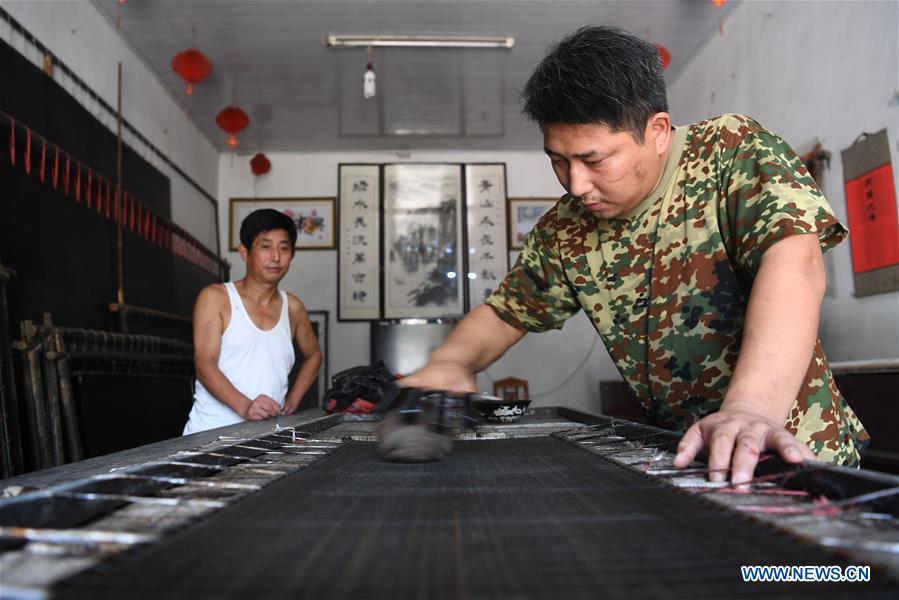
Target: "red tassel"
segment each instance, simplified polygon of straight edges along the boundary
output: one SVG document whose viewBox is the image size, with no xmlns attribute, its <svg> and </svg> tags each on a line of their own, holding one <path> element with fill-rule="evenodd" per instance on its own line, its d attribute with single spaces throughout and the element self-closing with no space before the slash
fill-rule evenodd
<svg viewBox="0 0 899 600">
<path fill-rule="evenodd" d="M 68 154 L 66 154 L 65 162 L 64 185 L 64 191 L 67 197 L 69 189 L 70 164 L 70 158 Z"/>
<path fill-rule="evenodd" d="M 88 175 L 87 181 L 86 200 L 87 207 L 91 209 L 92 203 L 92 170 L 86 167 Z"/>
<path fill-rule="evenodd" d="M 145 239 L 149 239 L 149 230 L 150 214 L 147 210 L 144 214 L 143 236 Z"/>
<path fill-rule="evenodd" d="M 26 141 L 25 162 L 24 160 L 26 174 L 30 175 L 31 167 L 31 133 L 30 128 L 26 128 L 27 134 Z"/>
<path fill-rule="evenodd" d="M 77 163 L 76 168 L 75 190 L 76 202 L 80 204 L 81 200 L 81 167 L 80 163 Z"/>
<path fill-rule="evenodd" d="M 108 220 L 110 218 L 111 210 L 110 212 L 111 196 L 111 182 L 107 180 L 106 183 L 105 208 L 105 216 Z"/>
<path fill-rule="evenodd" d="M 157 215 L 153 214 L 152 223 L 152 240 L 155 244 L 156 242 L 156 216 Z"/>
<path fill-rule="evenodd" d="M 9 119 L 10 123 L 10 163 L 14 166 L 16 161 L 15 146 L 15 123 L 14 119 L 10 115 Z"/>
<path fill-rule="evenodd" d="M 54 189 L 58 189 L 59 164 L 59 150 L 58 146 L 55 146 L 55 154 L 53 170 L 52 177 L 52 182 Z"/>
<path fill-rule="evenodd" d="M 120 193 L 117 187 L 114 194 L 113 215 L 113 219 L 116 225 L 119 226 L 120 205 L 119 207 L 120 199 Z"/>
<path fill-rule="evenodd" d="M 42 139 L 41 159 L 40 163 L 39 174 L 41 182 L 44 182 L 45 178 L 46 154 L 46 141 Z"/>
<path fill-rule="evenodd" d="M 96 188 L 96 203 L 97 213 L 102 215 L 102 188 L 103 180 L 98 177 Z"/>
</svg>

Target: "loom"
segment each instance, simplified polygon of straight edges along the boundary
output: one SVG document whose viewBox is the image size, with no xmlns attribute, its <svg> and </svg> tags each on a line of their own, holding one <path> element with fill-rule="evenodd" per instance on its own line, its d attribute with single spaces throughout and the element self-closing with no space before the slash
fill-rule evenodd
<svg viewBox="0 0 899 600">
<path fill-rule="evenodd" d="M 725 483 L 709 483 L 704 464 L 677 471 L 671 464 L 679 435 L 644 425 L 563 408 L 534 408 L 514 424 L 453 429 L 453 450 L 443 461 L 411 464 L 384 461 L 375 450 L 376 417 L 302 414 L 214 430 L 8 480 L 23 493 L 0 501 L 0 592 L 4 597 L 105 598 L 719 598 L 896 598 L 899 586 L 899 477 L 810 463 L 795 467 L 771 457 L 760 464 L 751 492 L 739 493 Z M 871 582 L 743 583 L 740 565 L 870 565 Z"/>
</svg>

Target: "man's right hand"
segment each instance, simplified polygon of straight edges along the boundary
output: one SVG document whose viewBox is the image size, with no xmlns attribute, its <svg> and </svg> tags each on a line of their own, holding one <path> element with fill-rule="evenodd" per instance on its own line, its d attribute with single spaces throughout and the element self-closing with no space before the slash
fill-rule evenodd
<svg viewBox="0 0 899 600">
<path fill-rule="evenodd" d="M 430 389 L 445 390 L 460 393 L 477 392 L 477 384 L 473 373 L 467 369 L 455 363 L 447 362 L 432 362 L 410 376 L 401 379 L 396 383 L 402 387 L 413 387 L 423 389 Z"/>
<path fill-rule="evenodd" d="M 274 417 L 281 414 L 281 407 L 271 397 L 264 395 L 259 395 L 249 404 L 246 410 L 246 414 L 242 415 L 246 420 L 262 420 Z"/>
</svg>

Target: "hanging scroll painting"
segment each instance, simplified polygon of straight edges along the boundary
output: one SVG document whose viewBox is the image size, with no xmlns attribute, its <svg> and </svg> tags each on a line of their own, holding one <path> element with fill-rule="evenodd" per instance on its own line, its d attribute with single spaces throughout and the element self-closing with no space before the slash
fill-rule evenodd
<svg viewBox="0 0 899 600">
<path fill-rule="evenodd" d="M 389 319 L 400 318 L 431 318 L 462 315 L 464 311 L 464 292 L 462 251 L 462 166 L 442 164 L 404 164 L 384 166 L 384 317 Z"/>
</svg>

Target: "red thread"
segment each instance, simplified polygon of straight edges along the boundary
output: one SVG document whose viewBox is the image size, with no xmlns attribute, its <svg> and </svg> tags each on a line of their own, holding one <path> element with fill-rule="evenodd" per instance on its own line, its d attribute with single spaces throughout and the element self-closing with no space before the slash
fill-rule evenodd
<svg viewBox="0 0 899 600">
<path fill-rule="evenodd" d="M 111 190 L 111 182 L 107 180 L 106 183 L 105 206 L 105 216 L 108 220 L 110 218 Z"/>
<path fill-rule="evenodd" d="M 14 166 L 16 162 L 15 145 L 15 122 L 13 118 L 9 115 L 10 127 L 10 163 Z"/>
<path fill-rule="evenodd" d="M 87 168 L 88 177 L 87 179 L 86 202 L 88 208 L 91 208 L 92 204 L 92 170 L 89 168 Z"/>
<path fill-rule="evenodd" d="M 31 167 L 31 162 L 30 158 L 31 152 L 31 132 L 30 128 L 26 127 L 27 136 L 26 139 L 25 165 L 26 174 L 30 175 Z"/>
<path fill-rule="evenodd" d="M 77 163 L 76 168 L 77 169 L 76 173 L 75 188 L 76 202 L 80 204 L 81 198 L 81 167 L 80 163 Z"/>
<path fill-rule="evenodd" d="M 65 162 L 64 185 L 64 191 L 66 195 L 68 195 L 69 189 L 70 165 L 70 158 L 68 154 L 66 154 Z"/>
<path fill-rule="evenodd" d="M 46 140 L 42 139 L 41 158 L 39 171 L 39 175 L 41 182 L 44 182 L 45 178 L 46 154 Z"/>
<path fill-rule="evenodd" d="M 58 188 L 59 165 L 59 147 L 54 145 L 55 149 L 55 154 L 53 172 L 52 177 L 52 181 L 54 189 Z"/>
<path fill-rule="evenodd" d="M 96 203 L 97 213 L 102 215 L 102 207 L 103 203 L 102 190 L 103 180 L 98 177 L 96 189 Z"/>
</svg>

